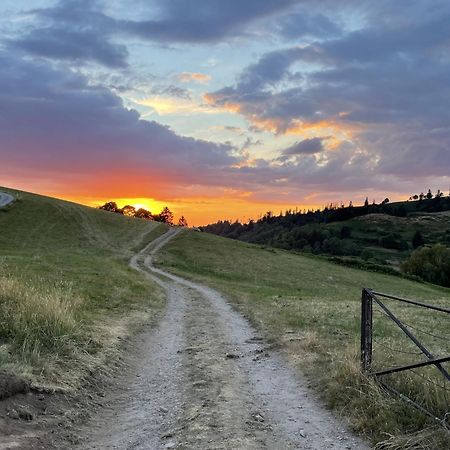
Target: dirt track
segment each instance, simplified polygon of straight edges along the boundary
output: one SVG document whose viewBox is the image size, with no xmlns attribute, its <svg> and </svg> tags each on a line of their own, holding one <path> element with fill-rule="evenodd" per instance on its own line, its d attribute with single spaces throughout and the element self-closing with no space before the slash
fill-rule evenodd
<svg viewBox="0 0 450 450">
<path fill-rule="evenodd" d="M 302 379 L 289 368 L 280 355 L 269 349 L 243 317 L 233 310 L 219 293 L 211 289 L 175 276 L 152 266 L 152 255 L 177 234 L 178 230 L 172 229 L 130 260 L 131 266 L 145 273 L 166 290 L 168 299 L 165 315 L 156 328 L 144 333 L 126 358 L 126 371 L 115 380 L 111 393 L 106 396 L 103 409 L 99 410 L 97 416 L 82 433 L 86 436 L 80 448 L 87 449 L 162 449 L 169 448 L 192 449 L 364 449 L 368 446 L 350 433 L 343 424 L 316 402 Z"/>
</svg>

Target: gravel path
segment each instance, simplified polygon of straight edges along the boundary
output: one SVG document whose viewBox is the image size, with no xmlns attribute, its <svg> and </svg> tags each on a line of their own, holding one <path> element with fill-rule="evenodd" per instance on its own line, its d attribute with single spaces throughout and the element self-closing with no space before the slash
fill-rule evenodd
<svg viewBox="0 0 450 450">
<path fill-rule="evenodd" d="M 6 206 L 10 203 L 14 201 L 14 197 L 12 195 L 2 192 L 0 192 L 0 208 Z"/>
<path fill-rule="evenodd" d="M 241 315 L 234 311 L 217 291 L 168 273 L 152 266 L 152 256 L 180 231 L 172 229 L 167 233 L 154 241 L 130 261 L 131 266 L 143 272 L 166 290 L 168 301 L 165 315 L 156 328 L 144 333 L 126 358 L 127 371 L 116 379 L 111 393 L 105 397 L 105 406 L 91 422 L 86 432 L 87 437 L 80 448 L 87 449 L 242 449 L 368 449 L 367 445 L 348 431 L 344 424 L 318 403 L 304 381 L 286 364 L 281 355 L 267 347 L 257 333 Z"/>
</svg>

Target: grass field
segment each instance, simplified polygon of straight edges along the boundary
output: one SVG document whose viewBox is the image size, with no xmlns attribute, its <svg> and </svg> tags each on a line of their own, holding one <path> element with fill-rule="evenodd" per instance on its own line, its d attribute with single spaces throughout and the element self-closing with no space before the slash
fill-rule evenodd
<svg viewBox="0 0 450 450">
<path fill-rule="evenodd" d="M 164 305 L 164 297 L 159 288 L 128 267 L 128 260 L 134 253 L 166 230 L 164 225 L 114 214 L 55 199 L 0 188 L 1 191 L 12 193 L 18 201 L 0 211 L 0 367 L 9 369 L 32 379 L 34 383 L 64 387 L 76 386 L 83 374 L 94 370 L 106 360 L 118 345 L 117 337 L 128 335 L 131 328 L 148 319 Z"/>
<path fill-rule="evenodd" d="M 337 265 L 315 257 L 295 254 L 282 250 L 266 249 L 204 233 L 184 232 L 173 240 L 158 257 L 157 262 L 166 269 L 185 277 L 198 280 L 210 285 L 225 293 L 240 310 L 276 345 L 286 351 L 293 363 L 309 376 L 328 404 L 350 418 L 352 424 L 356 430 L 367 435 L 375 442 L 384 442 L 384 448 L 448 448 L 450 442 L 448 433 L 436 427 L 422 414 L 399 400 L 384 393 L 369 379 L 361 374 L 359 366 L 360 300 L 362 287 L 369 287 L 384 292 L 450 306 L 450 290 L 383 274 L 363 271 Z M 417 351 L 390 321 L 376 312 L 374 352 L 375 367 L 387 367 L 394 363 L 417 361 L 420 356 L 408 354 Z M 448 410 L 448 404 L 442 397 L 442 391 L 437 391 L 414 377 L 410 376 L 391 380 L 395 384 L 421 400 L 439 416 Z M 448 317 L 438 320 L 435 315 L 387 302 L 406 321 L 437 334 L 448 335 Z M 450 350 L 448 341 L 435 342 L 431 336 L 419 336 L 438 354 Z M 399 349 L 405 353 L 390 352 L 387 348 Z"/>
</svg>

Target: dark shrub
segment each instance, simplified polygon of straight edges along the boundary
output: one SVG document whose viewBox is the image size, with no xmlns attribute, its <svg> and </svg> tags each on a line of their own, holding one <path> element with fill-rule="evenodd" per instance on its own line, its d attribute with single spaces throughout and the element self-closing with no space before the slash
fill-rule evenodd
<svg viewBox="0 0 450 450">
<path fill-rule="evenodd" d="M 402 271 L 407 274 L 417 276 L 426 281 L 448 287 L 450 287 L 450 249 L 441 244 L 437 244 L 432 247 L 425 247 L 415 250 L 407 260 L 402 265 Z"/>
<path fill-rule="evenodd" d="M 420 231 L 418 230 L 417 230 L 414 235 L 412 239 L 412 244 L 414 249 L 415 249 L 424 245 L 425 243 L 422 235 Z"/>
</svg>

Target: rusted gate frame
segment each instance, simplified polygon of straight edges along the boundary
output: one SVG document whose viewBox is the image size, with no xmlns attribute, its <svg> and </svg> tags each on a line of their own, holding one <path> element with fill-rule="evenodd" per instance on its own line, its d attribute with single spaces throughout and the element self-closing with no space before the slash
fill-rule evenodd
<svg viewBox="0 0 450 450">
<path fill-rule="evenodd" d="M 450 381 L 450 375 L 445 368 L 442 367 L 441 363 L 450 361 L 450 356 L 439 358 L 435 358 L 434 356 L 389 309 L 378 297 L 383 297 L 425 308 L 450 314 L 450 309 L 390 295 L 378 292 L 366 288 L 362 290 L 361 325 L 361 361 L 362 369 L 367 372 L 371 372 L 372 360 L 372 344 L 373 322 L 373 299 L 379 305 L 390 319 L 406 334 L 428 359 L 427 361 L 401 366 L 394 367 L 373 373 L 372 374 L 384 388 L 398 396 L 429 416 L 437 420 L 441 423 L 445 425 L 441 419 L 437 418 L 420 405 L 390 386 L 381 381 L 382 376 L 424 366 L 433 365 L 437 368 L 446 379 Z"/>
</svg>

